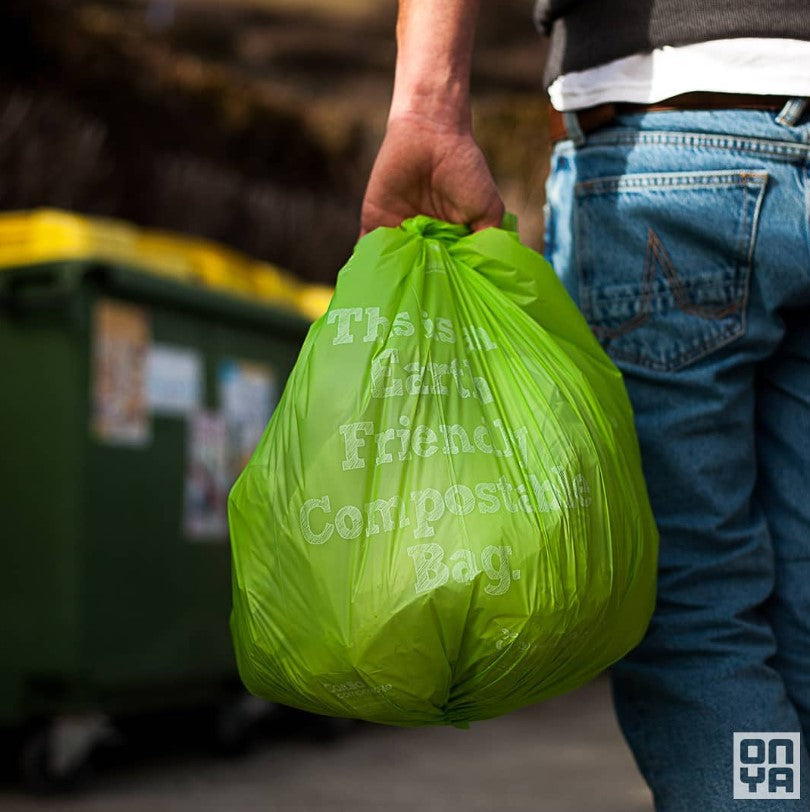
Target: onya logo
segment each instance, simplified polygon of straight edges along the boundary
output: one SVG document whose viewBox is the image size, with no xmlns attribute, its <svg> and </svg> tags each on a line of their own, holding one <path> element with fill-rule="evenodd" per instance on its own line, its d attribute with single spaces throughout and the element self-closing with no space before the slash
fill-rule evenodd
<svg viewBox="0 0 810 812">
<path fill-rule="evenodd" d="M 734 799 L 800 799 L 800 733 L 734 732 Z"/>
</svg>

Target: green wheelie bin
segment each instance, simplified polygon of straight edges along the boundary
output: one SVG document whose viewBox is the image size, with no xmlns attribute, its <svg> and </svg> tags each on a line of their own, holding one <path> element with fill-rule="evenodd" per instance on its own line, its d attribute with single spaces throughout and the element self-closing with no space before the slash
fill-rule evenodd
<svg viewBox="0 0 810 812">
<path fill-rule="evenodd" d="M 93 255 L 0 268 L 0 641 L 0 726 L 30 731 L 21 751 L 29 779 L 61 779 L 78 769 L 90 746 L 56 754 L 55 719 L 85 727 L 85 742 L 110 719 L 146 711 L 223 702 L 238 683 L 228 626 L 231 592 L 226 510 L 228 490 L 258 439 L 291 370 L 311 319 L 251 294 L 243 273 L 233 291 L 187 277 L 138 267 L 138 254 L 117 251 L 115 260 Z"/>
</svg>

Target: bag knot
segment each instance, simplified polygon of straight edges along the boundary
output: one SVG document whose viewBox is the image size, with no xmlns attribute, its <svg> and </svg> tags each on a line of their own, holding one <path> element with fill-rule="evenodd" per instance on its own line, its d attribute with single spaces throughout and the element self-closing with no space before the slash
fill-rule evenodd
<svg viewBox="0 0 810 812">
<path fill-rule="evenodd" d="M 447 243 L 454 243 L 459 239 L 471 233 L 470 229 L 467 225 L 449 223 L 424 215 L 418 215 L 404 221 L 400 227 L 407 232 L 428 239 L 435 239 Z"/>
</svg>

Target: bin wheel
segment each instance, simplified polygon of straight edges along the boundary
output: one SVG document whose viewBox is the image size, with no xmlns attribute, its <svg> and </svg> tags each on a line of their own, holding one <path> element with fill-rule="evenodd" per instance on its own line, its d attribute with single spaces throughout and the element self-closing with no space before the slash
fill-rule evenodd
<svg viewBox="0 0 810 812">
<path fill-rule="evenodd" d="M 249 750 L 255 739 L 260 723 L 270 715 L 273 707 L 270 703 L 246 693 L 231 697 L 219 705 L 215 710 L 213 735 L 216 750 L 223 755 L 241 755 Z"/>
<path fill-rule="evenodd" d="M 33 792 L 50 793 L 62 792 L 74 789 L 85 781 L 89 773 L 89 759 L 72 763 L 68 770 L 56 771 L 53 766 L 53 750 L 49 727 L 32 733 L 24 740 L 19 754 L 18 763 L 20 776 L 25 787 Z"/>
<path fill-rule="evenodd" d="M 93 715 L 60 717 L 34 730 L 25 737 L 19 752 L 18 767 L 23 784 L 30 790 L 47 793 L 72 790 L 87 781 L 91 772 L 91 760 L 95 748 L 110 737 L 111 729 L 106 718 L 100 715 Z"/>
</svg>

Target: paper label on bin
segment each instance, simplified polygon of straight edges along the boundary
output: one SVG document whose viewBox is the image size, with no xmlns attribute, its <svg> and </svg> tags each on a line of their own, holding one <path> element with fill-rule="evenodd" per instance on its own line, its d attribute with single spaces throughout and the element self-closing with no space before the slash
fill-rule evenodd
<svg viewBox="0 0 810 812">
<path fill-rule="evenodd" d="M 227 425 L 228 461 L 229 474 L 232 484 L 246 465 L 259 441 L 278 401 L 278 385 L 275 372 L 270 366 L 260 363 L 228 359 L 221 362 L 218 371 L 221 409 Z"/>
<path fill-rule="evenodd" d="M 188 423 L 187 469 L 184 493 L 184 532 L 187 538 L 197 541 L 208 540 L 223 540 L 227 538 L 227 497 L 230 485 L 227 468 L 226 437 L 225 417 L 215 412 L 199 412 L 190 416 Z"/>
<path fill-rule="evenodd" d="M 143 308 L 108 299 L 102 299 L 96 304 L 93 316 L 91 433 L 98 439 L 110 445 L 144 446 L 151 440 L 151 427 L 147 403 L 147 360 L 150 342 L 150 322 L 148 314 Z"/>
<path fill-rule="evenodd" d="M 183 417 L 199 409 L 202 405 L 204 388 L 203 367 L 203 360 L 200 353 L 190 348 L 156 343 L 151 346 L 148 356 L 147 367 L 147 383 L 148 403 L 151 410 L 156 413 Z"/>
</svg>

